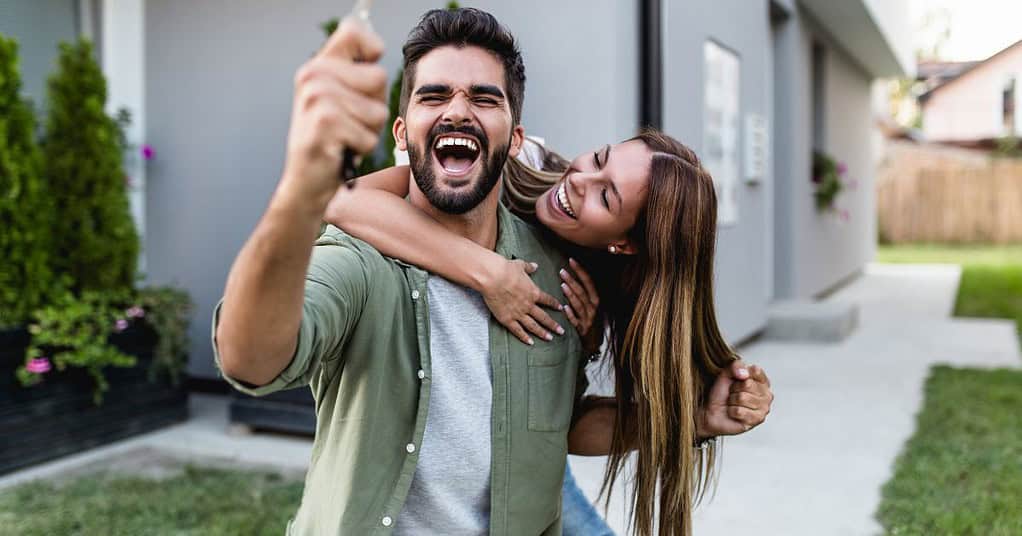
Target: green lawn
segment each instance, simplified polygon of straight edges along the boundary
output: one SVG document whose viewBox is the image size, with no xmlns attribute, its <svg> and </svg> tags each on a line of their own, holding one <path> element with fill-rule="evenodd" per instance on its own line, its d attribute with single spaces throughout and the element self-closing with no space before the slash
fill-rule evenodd
<svg viewBox="0 0 1022 536">
<path fill-rule="evenodd" d="M 160 480 L 104 474 L 81 477 L 56 484 L 48 481 L 34 482 L 0 492 L 0 533 L 23 536 L 81 535 L 85 536 L 132 535 L 281 535 L 287 522 L 297 509 L 303 486 L 301 481 L 265 473 L 186 467 L 179 475 Z"/>
<path fill-rule="evenodd" d="M 963 272 L 955 307 L 955 316 L 1014 319 L 1022 336 L 1022 245 L 1000 246 L 899 245 L 895 246 L 881 246 L 878 251 L 877 259 L 881 262 L 908 263 L 950 263 L 963 265 Z"/>
<path fill-rule="evenodd" d="M 1022 370 L 985 371 L 937 366 L 926 383 L 924 408 L 918 416 L 916 433 L 908 442 L 896 463 L 893 477 L 884 487 L 877 517 L 889 535 L 938 535 L 1015 536 L 1022 534 L 1022 393 Z"/>
</svg>

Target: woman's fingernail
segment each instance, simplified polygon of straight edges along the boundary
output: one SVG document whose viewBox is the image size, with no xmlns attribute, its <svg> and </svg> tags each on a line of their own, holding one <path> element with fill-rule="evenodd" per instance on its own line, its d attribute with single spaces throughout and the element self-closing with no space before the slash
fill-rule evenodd
<svg viewBox="0 0 1022 536">
<path fill-rule="evenodd" d="M 558 325 L 556 328 L 556 332 L 560 335 L 562 335 L 565 333 L 564 329 L 560 326 Z"/>
<path fill-rule="evenodd" d="M 741 377 L 748 377 L 749 373 L 747 369 L 745 368 L 740 368 L 738 371 L 738 375 Z"/>
<path fill-rule="evenodd" d="M 535 270 L 536 270 L 540 267 L 539 266 L 537 263 L 533 262 L 529 264 L 531 265 L 531 267 Z"/>
<path fill-rule="evenodd" d="M 562 278 L 567 278 L 568 276 L 568 274 L 565 269 L 561 269 L 559 272 Z"/>
<path fill-rule="evenodd" d="M 570 293 L 570 290 L 568 286 L 564 283 L 562 283 L 561 286 L 562 290 L 566 293 Z"/>
<path fill-rule="evenodd" d="M 572 310 L 571 309 L 569 305 L 565 305 L 564 307 L 564 311 L 567 313 L 571 313 Z"/>
<path fill-rule="evenodd" d="M 527 344 L 532 345 L 534 345 L 534 341 L 531 337 L 527 339 Z"/>
<path fill-rule="evenodd" d="M 569 258 L 569 263 L 572 265 L 576 265 L 577 263 L 574 258 Z"/>
<path fill-rule="evenodd" d="M 549 333 L 545 333 L 544 337 L 547 341 L 551 341 L 553 338 L 553 336 Z"/>
</svg>

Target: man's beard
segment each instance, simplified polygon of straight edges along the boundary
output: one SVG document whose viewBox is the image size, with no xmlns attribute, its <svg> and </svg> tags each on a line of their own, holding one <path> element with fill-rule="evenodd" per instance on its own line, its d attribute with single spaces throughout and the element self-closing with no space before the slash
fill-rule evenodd
<svg viewBox="0 0 1022 536">
<path fill-rule="evenodd" d="M 420 151 L 416 145 L 408 142 L 409 162 L 417 185 L 431 204 L 443 212 L 456 215 L 464 214 L 477 206 L 487 197 L 499 180 L 509 151 L 509 143 L 497 147 L 490 156 L 488 139 L 483 132 L 473 127 L 453 127 L 446 125 L 439 125 L 432 130 L 427 141 L 427 151 Z M 480 163 L 482 168 L 479 176 L 468 191 L 450 192 L 440 190 L 432 164 L 433 148 L 438 137 L 455 132 L 475 136 L 480 145 Z"/>
</svg>

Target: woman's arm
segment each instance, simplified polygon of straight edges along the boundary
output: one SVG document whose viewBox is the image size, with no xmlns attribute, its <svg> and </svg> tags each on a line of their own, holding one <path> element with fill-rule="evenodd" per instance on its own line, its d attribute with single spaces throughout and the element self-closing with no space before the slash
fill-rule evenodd
<svg viewBox="0 0 1022 536">
<path fill-rule="evenodd" d="M 452 281 L 480 292 L 496 318 L 526 344 L 532 340 L 527 331 L 548 339 L 553 338 L 549 331 L 564 332 L 540 306 L 559 308 L 560 304 L 534 284 L 529 276 L 537 268 L 530 262 L 509 260 L 467 239 L 450 232 L 429 216 L 409 205 L 402 197 L 408 190 L 408 167 L 401 167 L 383 170 L 358 179 L 357 185 L 353 189 L 341 188 L 330 202 L 325 215 L 326 221 L 371 244 L 382 253 L 439 274 Z"/>
</svg>

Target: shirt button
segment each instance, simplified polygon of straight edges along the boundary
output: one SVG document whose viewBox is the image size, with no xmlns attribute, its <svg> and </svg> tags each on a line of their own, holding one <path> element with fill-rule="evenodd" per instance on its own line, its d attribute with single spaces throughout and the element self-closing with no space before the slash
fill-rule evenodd
<svg viewBox="0 0 1022 536">
<path fill-rule="evenodd" d="M 406 445 L 406 451 L 409 453 L 414 453 L 415 449 L 415 445 L 411 443 L 410 443 Z"/>
<path fill-rule="evenodd" d="M 417 300 L 420 296 L 420 292 L 417 290 L 413 290 L 411 294 L 411 296 L 413 300 Z"/>
<path fill-rule="evenodd" d="M 389 516 L 384 516 L 381 521 L 381 522 L 383 526 L 387 527 L 391 526 L 393 521 L 391 517 Z"/>
<path fill-rule="evenodd" d="M 424 370 L 420 369 L 419 369 L 417 373 L 417 376 L 420 380 L 425 378 L 425 374 Z"/>
</svg>

